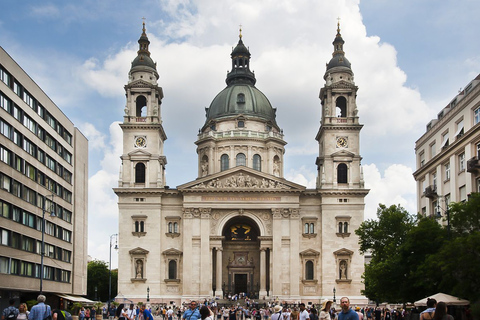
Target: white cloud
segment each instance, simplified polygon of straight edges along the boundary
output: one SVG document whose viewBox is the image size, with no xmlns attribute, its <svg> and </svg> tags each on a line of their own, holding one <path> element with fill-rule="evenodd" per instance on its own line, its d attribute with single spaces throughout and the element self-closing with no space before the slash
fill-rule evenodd
<svg viewBox="0 0 480 320">
<path fill-rule="evenodd" d="M 81 132 L 85 135 L 88 140 L 88 145 L 90 150 L 101 150 L 104 148 L 105 142 L 106 137 L 105 134 L 96 129 L 94 125 L 89 123 L 84 123 L 79 125 L 79 128 Z"/>
</svg>

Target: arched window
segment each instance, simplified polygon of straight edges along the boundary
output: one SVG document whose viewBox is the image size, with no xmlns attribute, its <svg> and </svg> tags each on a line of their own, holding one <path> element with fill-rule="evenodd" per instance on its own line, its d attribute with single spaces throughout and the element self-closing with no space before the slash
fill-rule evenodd
<svg viewBox="0 0 480 320">
<path fill-rule="evenodd" d="M 144 221 L 140 221 L 140 232 L 145 232 L 144 227 Z"/>
<path fill-rule="evenodd" d="M 178 223 L 176 222 L 174 222 L 174 226 L 173 230 L 174 228 L 174 233 L 178 233 Z"/>
<path fill-rule="evenodd" d="M 305 223 L 304 228 L 304 233 L 307 234 L 309 233 L 309 224 L 307 223 Z"/>
<path fill-rule="evenodd" d="M 135 232 L 140 232 L 139 229 L 140 231 L 139 225 L 139 221 L 135 221 Z"/>
<path fill-rule="evenodd" d="M 257 154 L 256 153 L 253 157 L 253 169 L 259 171 L 261 171 L 261 156 Z"/>
<path fill-rule="evenodd" d="M 348 233 L 348 222 L 344 222 L 344 233 Z"/>
<path fill-rule="evenodd" d="M 168 279 L 176 279 L 177 277 L 177 264 L 175 260 L 170 260 L 168 266 Z"/>
<path fill-rule="evenodd" d="M 245 154 L 241 153 L 239 153 L 238 155 L 237 153 L 236 160 L 236 166 L 246 166 L 246 158 Z"/>
<path fill-rule="evenodd" d="M 337 98 L 336 103 L 336 108 L 337 114 L 336 112 L 337 117 L 346 117 L 347 115 L 347 101 L 345 97 L 341 96 Z"/>
<path fill-rule="evenodd" d="M 135 165 L 135 183 L 145 183 L 145 165 L 142 163 L 140 162 Z"/>
<path fill-rule="evenodd" d="M 310 223 L 309 229 L 309 233 L 312 234 L 316 233 L 314 231 L 314 223 Z"/>
<path fill-rule="evenodd" d="M 245 127 L 245 123 L 244 120 L 239 120 L 237 123 L 237 127 L 239 128 L 243 128 Z"/>
<path fill-rule="evenodd" d="M 147 115 L 147 102 L 146 98 L 142 95 L 141 95 L 137 97 L 136 102 L 136 117 L 146 117 Z"/>
<path fill-rule="evenodd" d="M 307 261 L 305 265 L 305 279 L 308 280 L 314 280 L 314 265 L 312 261 Z"/>
<path fill-rule="evenodd" d="M 337 170 L 337 182 L 340 183 L 346 183 L 348 182 L 347 175 L 347 165 L 343 163 L 342 163 L 338 165 Z"/>
<path fill-rule="evenodd" d="M 229 158 L 227 154 L 223 154 L 221 157 L 221 171 L 223 171 L 229 169 Z"/>
<path fill-rule="evenodd" d="M 174 223 L 170 222 L 168 224 L 168 233 L 173 233 L 173 224 Z"/>
<path fill-rule="evenodd" d="M 340 221 L 338 225 L 339 229 L 338 227 L 338 233 L 342 233 L 343 231 L 343 223 L 341 222 Z"/>
</svg>

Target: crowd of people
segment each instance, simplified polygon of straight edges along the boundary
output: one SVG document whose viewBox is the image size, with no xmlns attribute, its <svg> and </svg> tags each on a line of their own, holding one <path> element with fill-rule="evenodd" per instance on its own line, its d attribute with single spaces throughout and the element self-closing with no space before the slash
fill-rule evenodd
<svg viewBox="0 0 480 320">
<path fill-rule="evenodd" d="M 352 308 L 348 297 L 341 297 L 340 302 L 340 309 L 336 310 L 332 300 L 325 300 L 318 309 L 315 305 L 278 303 L 278 301 L 265 302 L 262 306 L 246 297 L 241 297 L 245 299 L 245 305 L 240 305 L 235 298 L 235 305 L 219 306 L 215 299 L 205 301 L 199 304 L 195 301 L 179 306 L 174 305 L 157 307 L 153 310 L 145 305 L 138 306 L 121 304 L 117 307 L 103 308 L 103 318 L 111 320 L 154 320 L 154 314 L 160 320 L 402 320 L 409 319 L 405 310 L 376 307 Z M 37 304 L 29 311 L 25 303 L 21 303 L 17 309 L 15 305 L 15 300 L 11 299 L 8 307 L 3 310 L 2 320 L 71 320 L 70 315 L 64 311 L 56 309 L 51 309 L 49 305 L 45 303 L 46 297 L 40 294 L 37 299 Z M 427 309 L 420 313 L 419 320 L 454 320 L 452 316 L 448 314 L 447 305 L 443 302 L 438 302 L 433 299 L 427 299 Z M 90 309 L 82 307 L 79 311 L 78 316 L 79 320 L 94 320 L 96 313 L 94 308 Z"/>
</svg>

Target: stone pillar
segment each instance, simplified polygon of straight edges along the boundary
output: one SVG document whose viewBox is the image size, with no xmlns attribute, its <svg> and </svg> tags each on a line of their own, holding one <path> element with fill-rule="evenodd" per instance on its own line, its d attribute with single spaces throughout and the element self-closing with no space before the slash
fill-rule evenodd
<svg viewBox="0 0 480 320">
<path fill-rule="evenodd" d="M 192 257 L 193 252 L 192 247 L 192 208 L 183 208 L 183 228 L 182 232 L 183 240 L 184 248 L 183 246 L 184 252 L 183 250 L 184 257 Z M 192 276 L 193 272 L 191 263 L 187 263 L 183 262 L 182 265 L 182 279 L 181 279 L 184 284 L 188 283 L 192 283 L 193 279 Z M 190 296 L 194 294 L 192 287 L 194 286 L 183 285 L 183 296 Z M 188 261 L 188 259 L 185 260 Z"/>
<path fill-rule="evenodd" d="M 282 237 L 281 233 L 282 215 L 283 209 L 275 208 L 273 210 L 272 208 L 273 220 L 272 230 L 273 234 L 272 255 L 271 254 L 272 259 L 273 267 L 272 265 L 271 279 L 274 279 L 271 284 L 272 285 L 271 290 L 273 296 L 283 296 L 282 285 L 284 281 L 282 273 L 282 265 L 285 261 L 282 261 Z"/>
<path fill-rule="evenodd" d="M 216 288 L 215 295 L 220 297 L 221 300 L 223 298 L 222 279 L 222 258 L 223 248 L 216 247 Z"/>
<path fill-rule="evenodd" d="M 210 231 L 210 216 L 211 208 L 200 208 L 200 230 L 202 230 L 201 234 L 200 247 L 200 266 L 201 270 L 200 274 L 202 275 L 200 278 L 200 289 L 199 291 L 200 295 L 206 295 L 211 296 L 213 295 L 212 284 L 212 251 L 210 247 L 210 239 L 209 235 Z"/>
<path fill-rule="evenodd" d="M 300 300 L 300 287 L 298 284 L 299 275 L 303 274 L 302 273 L 302 264 L 300 261 L 299 253 L 300 251 L 300 238 L 302 233 L 300 229 L 299 209 L 295 208 L 289 209 L 290 217 L 290 299 L 298 301 Z"/>
<path fill-rule="evenodd" d="M 259 299 L 265 298 L 267 294 L 266 287 L 266 252 L 267 248 L 261 246 L 260 251 L 260 282 L 259 295 Z"/>
</svg>

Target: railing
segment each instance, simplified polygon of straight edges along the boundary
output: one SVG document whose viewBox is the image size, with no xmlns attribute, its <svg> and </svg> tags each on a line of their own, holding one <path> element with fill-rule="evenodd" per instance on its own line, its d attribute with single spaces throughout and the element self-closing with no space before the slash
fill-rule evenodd
<svg viewBox="0 0 480 320">
<path fill-rule="evenodd" d="M 261 132 L 245 130 L 231 130 L 227 131 L 211 131 L 198 134 L 198 140 L 210 137 L 217 139 L 237 137 L 256 138 L 264 139 L 271 138 L 283 139 L 283 134 L 270 131 L 271 132 Z"/>
</svg>

